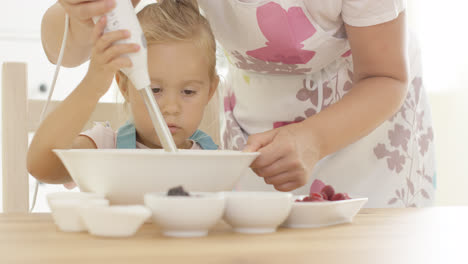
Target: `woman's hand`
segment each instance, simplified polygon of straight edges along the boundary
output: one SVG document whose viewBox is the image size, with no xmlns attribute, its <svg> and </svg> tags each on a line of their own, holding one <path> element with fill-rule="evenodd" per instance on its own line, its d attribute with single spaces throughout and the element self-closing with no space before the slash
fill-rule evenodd
<svg viewBox="0 0 468 264">
<path fill-rule="evenodd" d="M 85 78 L 98 93 L 102 95 L 108 90 L 115 75 L 121 68 L 131 67 L 132 63 L 129 57 L 124 55 L 130 53 L 137 52 L 140 48 L 138 44 L 132 43 L 116 43 L 116 42 L 130 37 L 130 32 L 126 30 L 121 30 L 103 33 L 106 23 L 106 18 L 104 15 L 96 24 L 93 31 L 92 36 L 93 47 L 88 71 Z"/>
<path fill-rule="evenodd" d="M 313 168 L 318 161 L 320 156 L 319 144 L 313 135 L 312 131 L 307 131 L 305 127 L 300 123 L 296 123 L 262 133 L 252 135 L 248 138 L 247 145 L 244 149 L 245 152 L 260 152 L 260 156 L 252 163 L 251 167 L 257 175 L 264 178 L 265 183 L 273 185 L 276 190 L 281 191 L 291 191 L 300 187 L 306 184 Z"/>
<path fill-rule="evenodd" d="M 115 6 L 117 0 L 58 0 L 60 4 L 69 15 L 72 18 L 79 22 L 84 24 L 93 25 L 92 17 L 101 16 L 112 10 Z M 136 6 L 141 0 L 132 0 L 133 5 Z"/>
<path fill-rule="evenodd" d="M 61 65 L 65 67 L 75 67 L 80 65 L 88 60 L 90 56 L 92 47 L 91 38 L 90 38 L 94 25 L 92 17 L 105 15 L 115 7 L 116 0 L 60 0 L 50 7 L 45 13 L 42 20 L 41 29 L 41 37 L 43 48 L 49 61 L 55 64 L 57 63 L 65 28 L 64 22 L 65 18 L 65 14 L 69 14 L 69 28 L 67 41 L 63 58 Z M 136 5 L 141 0 L 132 0 L 132 4 Z"/>
</svg>

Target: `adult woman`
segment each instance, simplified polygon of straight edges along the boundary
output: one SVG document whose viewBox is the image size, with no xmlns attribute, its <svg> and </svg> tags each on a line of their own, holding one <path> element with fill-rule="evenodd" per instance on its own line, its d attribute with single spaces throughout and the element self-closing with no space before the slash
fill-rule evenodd
<svg viewBox="0 0 468 264">
<path fill-rule="evenodd" d="M 422 86 L 420 68 L 412 45 L 408 45 L 404 11 L 406 4 L 404 0 L 298 0 L 290 1 L 236 0 L 217 1 L 199 0 L 199 4 L 210 22 L 216 37 L 223 47 L 230 62 L 227 96 L 225 102 L 227 125 L 225 141 L 226 147 L 261 152 L 260 157 L 251 165 L 255 172 L 278 190 L 304 192 L 312 178 L 319 178 L 341 190 L 369 197 L 369 206 L 423 206 L 431 203 L 434 192 L 434 168 L 430 114 Z M 63 0 L 59 1 L 70 15 L 72 31 L 65 62 L 68 66 L 76 65 L 86 60 L 89 53 L 85 38 L 91 15 L 103 14 L 112 6 L 113 0 L 86 2 L 79 0 Z M 58 48 L 47 48 L 64 30 L 49 31 L 53 27 L 49 22 L 63 18 L 63 9 L 58 3 L 53 11 L 46 12 L 43 23 L 43 42 L 50 59 L 54 61 Z"/>
</svg>

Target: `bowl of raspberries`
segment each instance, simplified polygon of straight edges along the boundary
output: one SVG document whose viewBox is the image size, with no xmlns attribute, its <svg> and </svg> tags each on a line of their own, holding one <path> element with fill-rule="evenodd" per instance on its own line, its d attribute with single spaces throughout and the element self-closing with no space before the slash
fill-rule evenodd
<svg viewBox="0 0 468 264">
<path fill-rule="evenodd" d="M 314 228 L 347 223 L 351 223 L 354 217 L 368 200 L 368 198 L 363 197 L 351 196 L 344 192 L 337 192 L 331 185 L 327 185 L 319 180 L 315 180 L 311 186 L 309 195 L 299 195 L 294 197 L 294 202 L 289 216 L 282 225 L 283 227 L 292 228 Z"/>
</svg>

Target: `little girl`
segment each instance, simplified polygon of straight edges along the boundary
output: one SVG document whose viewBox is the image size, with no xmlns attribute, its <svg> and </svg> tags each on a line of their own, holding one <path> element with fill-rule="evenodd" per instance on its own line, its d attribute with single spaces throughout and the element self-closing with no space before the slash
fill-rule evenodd
<svg viewBox="0 0 468 264">
<path fill-rule="evenodd" d="M 111 32 L 103 34 L 107 19 L 103 16 L 94 27 L 93 36 L 93 49 L 87 74 L 75 90 L 46 118 L 37 131 L 31 143 L 27 158 L 28 172 L 40 181 L 48 183 L 69 183 L 71 179 L 67 171 L 51 149 L 84 148 L 92 149 L 107 148 L 161 148 L 161 144 L 154 130 L 144 102 L 135 88 L 127 78 L 118 69 L 132 66 L 130 59 L 125 54 L 138 51 L 139 47 L 135 44 L 119 44 L 115 42 L 129 37 L 129 32 L 124 30 Z M 147 41 L 148 49 L 148 69 L 152 84 L 152 90 L 177 147 L 181 149 L 217 149 L 217 146 L 209 136 L 197 129 L 202 119 L 205 107 L 216 90 L 219 80 L 215 70 L 216 60 L 216 44 L 208 21 L 200 14 L 196 2 L 186 1 L 164 1 L 159 4 L 150 4 L 137 14 Z M 108 125 L 96 124 L 92 129 L 81 132 L 99 100 L 110 88 L 114 75 L 125 101 L 130 105 L 131 119 L 115 133 Z"/>
</svg>

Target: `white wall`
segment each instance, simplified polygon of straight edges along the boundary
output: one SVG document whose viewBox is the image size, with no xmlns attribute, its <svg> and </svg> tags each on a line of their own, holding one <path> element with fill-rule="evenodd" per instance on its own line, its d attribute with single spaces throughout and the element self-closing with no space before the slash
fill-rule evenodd
<svg viewBox="0 0 468 264">
<path fill-rule="evenodd" d="M 467 106 L 468 94 L 468 38 L 465 27 L 468 23 L 466 21 L 466 12 L 468 5 L 468 1 L 450 0 L 444 1 L 442 6 L 440 1 L 432 0 L 408 0 L 411 26 L 419 36 L 423 56 L 425 85 L 429 92 L 429 98 L 432 105 L 433 123 L 434 128 L 437 166 L 437 179 L 438 185 L 436 203 L 440 205 L 468 205 L 468 196 L 464 194 L 468 188 L 468 163 L 467 159 L 468 141 L 468 110 Z"/>
<path fill-rule="evenodd" d="M 40 38 L 40 28 L 42 16 L 49 6 L 56 1 L 50 0 L 33 1 L 25 0 L 17 0 L 13 1 L 2 1 L 0 11 L 0 64 L 4 61 L 20 61 L 28 63 L 29 98 L 45 98 L 46 94 L 40 93 L 38 89 L 40 84 L 45 84 L 50 87 L 55 67 L 47 59 L 42 49 Z M 87 71 L 87 63 L 79 67 L 71 69 L 66 68 L 62 68 L 57 83 L 53 98 L 62 99 L 76 86 Z M 105 95 L 104 100 L 115 100 L 115 91 Z"/>
</svg>

